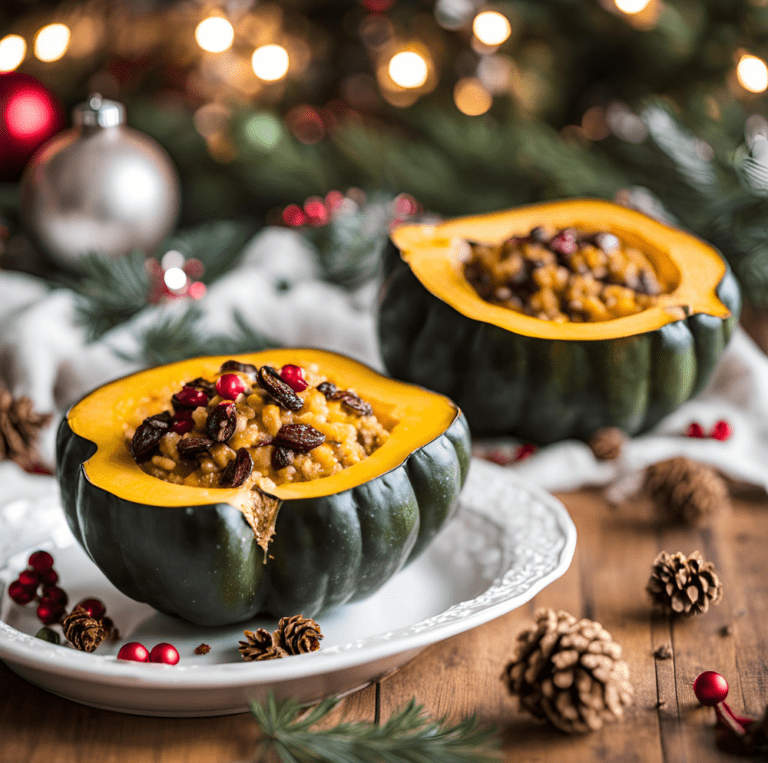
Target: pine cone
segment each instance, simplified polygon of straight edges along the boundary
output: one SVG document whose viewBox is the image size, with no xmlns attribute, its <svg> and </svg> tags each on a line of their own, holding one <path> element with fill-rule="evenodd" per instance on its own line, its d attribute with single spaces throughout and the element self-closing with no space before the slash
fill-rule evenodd
<svg viewBox="0 0 768 763">
<path fill-rule="evenodd" d="M 320 631 L 320 626 L 312 618 L 304 618 L 301 614 L 290 617 L 284 617 L 279 622 L 278 628 L 274 633 L 274 641 L 291 656 L 315 651 L 320 648 L 319 641 L 324 638 Z"/>
<path fill-rule="evenodd" d="M 644 489 L 650 496 L 659 510 L 674 521 L 697 525 L 707 524 L 719 513 L 729 507 L 728 490 L 725 481 L 711 468 L 688 458 L 679 456 L 649 466 L 645 472 Z"/>
<path fill-rule="evenodd" d="M 514 658 L 506 667 L 504 676 L 511 694 L 518 696 L 521 706 L 537 717 L 546 718 L 555 726 L 566 733 L 581 733 L 601 728 L 605 722 L 615 721 L 632 701 L 632 691 L 627 664 L 621 658 L 621 648 L 600 624 L 587 619 L 578 620 L 568 613 L 542 609 L 536 612 L 536 624 L 525 628 L 517 637 L 518 644 Z"/>
<path fill-rule="evenodd" d="M 710 604 L 715 605 L 721 601 L 723 594 L 723 588 L 712 563 L 704 561 L 699 551 L 695 551 L 687 558 L 681 552 L 671 555 L 666 552 L 661 552 L 654 561 L 650 578 L 647 585 L 647 590 L 654 602 L 670 613 L 690 616 L 707 612 Z"/>
<path fill-rule="evenodd" d="M 239 641 L 239 651 L 244 660 L 249 661 L 259 661 L 282 658 L 287 655 L 286 651 L 276 644 L 272 634 L 265 629 L 259 628 L 255 632 L 249 631 L 243 631 L 247 641 Z"/>
<path fill-rule="evenodd" d="M 12 460 L 25 467 L 33 465 L 37 460 L 37 443 L 41 429 L 49 424 L 52 418 L 51 414 L 40 414 L 33 411 L 33 401 L 27 397 L 14 398 L 10 391 L 0 384 L 0 460 Z"/>
<path fill-rule="evenodd" d="M 91 617 L 86 609 L 78 606 L 68 615 L 63 619 L 62 624 L 64 635 L 76 649 L 87 652 L 93 652 L 107 636 L 107 632 L 99 621 Z"/>
<path fill-rule="evenodd" d="M 619 457 L 626 439 L 626 435 L 621 429 L 614 427 L 605 427 L 595 431 L 588 442 L 588 444 L 596 458 L 601 461 L 606 460 L 613 460 Z"/>
</svg>

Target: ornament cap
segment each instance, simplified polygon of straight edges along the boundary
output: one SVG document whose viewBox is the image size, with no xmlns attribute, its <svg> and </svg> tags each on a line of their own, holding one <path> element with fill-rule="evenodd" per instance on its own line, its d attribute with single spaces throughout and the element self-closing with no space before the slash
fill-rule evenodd
<svg viewBox="0 0 768 763">
<path fill-rule="evenodd" d="M 119 102 L 102 98 L 100 94 L 94 93 L 89 95 L 88 100 L 76 106 L 73 112 L 73 121 L 75 125 L 94 127 L 111 127 L 120 125 L 125 122 L 125 106 Z"/>
</svg>

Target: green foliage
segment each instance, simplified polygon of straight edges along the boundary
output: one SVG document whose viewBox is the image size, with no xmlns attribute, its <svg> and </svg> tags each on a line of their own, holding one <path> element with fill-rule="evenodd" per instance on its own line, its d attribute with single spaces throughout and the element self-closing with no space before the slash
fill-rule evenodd
<svg viewBox="0 0 768 763">
<path fill-rule="evenodd" d="M 298 719 L 301 706 L 292 698 L 279 703 L 270 691 L 264 706 L 252 701 L 251 711 L 263 734 L 257 761 L 267 752 L 282 763 L 489 763 L 500 760 L 494 730 L 481 728 L 473 716 L 453 726 L 448 725 L 445 717 L 431 721 L 413 699 L 380 726 L 362 722 L 342 723 L 330 728 L 313 731 L 314 726 L 331 712 L 338 702 L 332 698 L 325 699 L 310 710 L 305 717 Z"/>
</svg>

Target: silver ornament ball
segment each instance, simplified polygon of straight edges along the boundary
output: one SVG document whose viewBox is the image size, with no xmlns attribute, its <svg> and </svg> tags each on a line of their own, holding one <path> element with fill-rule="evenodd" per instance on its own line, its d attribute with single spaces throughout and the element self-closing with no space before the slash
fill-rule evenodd
<svg viewBox="0 0 768 763">
<path fill-rule="evenodd" d="M 74 127 L 53 138 L 34 155 L 25 169 L 21 182 L 21 213 L 26 229 L 35 242 L 59 264 L 70 269 L 76 269 L 83 254 L 94 251 L 117 257 L 135 248 L 151 252 L 176 225 L 180 204 L 179 180 L 174 167 L 165 151 L 151 138 L 125 125 L 125 110 L 122 104 L 92 95 L 88 101 L 76 107 L 73 116 Z"/>
</svg>

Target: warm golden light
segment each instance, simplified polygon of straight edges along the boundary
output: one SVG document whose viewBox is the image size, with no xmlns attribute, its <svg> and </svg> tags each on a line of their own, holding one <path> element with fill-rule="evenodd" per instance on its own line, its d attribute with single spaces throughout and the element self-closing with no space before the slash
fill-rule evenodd
<svg viewBox="0 0 768 763">
<path fill-rule="evenodd" d="M 269 82 L 276 81 L 285 76 L 289 68 L 289 58 L 287 50 L 282 46 L 275 44 L 270 44 L 259 47 L 255 50 L 252 56 L 252 67 L 255 74 L 261 79 Z"/>
<path fill-rule="evenodd" d="M 622 12 L 631 15 L 639 13 L 646 9 L 652 0 L 615 0 L 616 7 Z"/>
<path fill-rule="evenodd" d="M 471 116 L 477 116 L 486 113 L 490 108 L 493 100 L 491 95 L 476 78 L 468 77 L 459 80 L 454 88 L 454 100 L 457 107 L 462 113 Z"/>
<path fill-rule="evenodd" d="M 428 66 L 425 58 L 413 51 L 403 51 L 396 54 L 389 60 L 388 73 L 395 84 L 403 88 L 410 89 L 418 88 L 426 83 L 428 76 Z"/>
<path fill-rule="evenodd" d="M 761 93 L 768 89 L 768 67 L 763 60 L 753 55 L 746 54 L 741 57 L 737 65 L 736 72 L 739 83 L 746 90 L 753 93 Z"/>
<path fill-rule="evenodd" d="M 195 37 L 198 44 L 203 50 L 213 53 L 219 53 L 228 50 L 231 46 L 234 40 L 234 30 L 231 24 L 227 19 L 217 16 L 212 16 L 199 23 L 195 30 Z"/>
<path fill-rule="evenodd" d="M 0 40 L 0 72 L 9 72 L 15 70 L 22 62 L 26 54 L 26 41 L 19 35 L 12 34 L 4 37 Z"/>
<path fill-rule="evenodd" d="M 511 26 L 509 21 L 506 16 L 495 11 L 483 11 L 474 18 L 473 25 L 473 31 L 478 40 L 482 43 L 488 46 L 496 46 L 500 45 L 508 39 L 511 33 Z"/>
<path fill-rule="evenodd" d="M 34 41 L 34 52 L 36 57 L 40 60 L 46 62 L 53 62 L 60 59 L 66 52 L 68 48 L 70 39 L 70 30 L 66 25 L 59 23 L 55 23 L 46 26 L 40 29 L 37 34 Z"/>
</svg>

